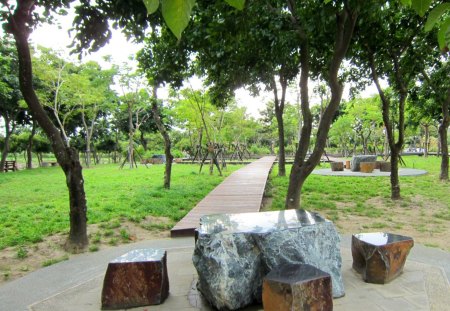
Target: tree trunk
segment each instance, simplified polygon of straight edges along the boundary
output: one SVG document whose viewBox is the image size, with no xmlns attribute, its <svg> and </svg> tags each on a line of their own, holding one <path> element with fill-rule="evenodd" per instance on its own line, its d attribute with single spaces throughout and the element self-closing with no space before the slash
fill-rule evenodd
<svg viewBox="0 0 450 311">
<path fill-rule="evenodd" d="M 171 153 L 171 141 L 168 133 L 161 119 L 157 99 L 157 86 L 153 86 L 153 94 L 152 109 L 153 117 L 158 129 L 164 140 L 164 150 L 166 158 L 165 168 L 164 181 L 164 188 L 170 189 L 171 177 L 171 171 L 172 167 L 173 157 Z"/>
<path fill-rule="evenodd" d="M 0 163 L 0 173 L 4 173 L 5 162 L 7 158 L 9 152 L 10 146 L 10 139 L 12 131 L 10 129 L 10 121 L 8 117 L 4 115 L 5 131 L 5 135 L 4 144 L 1 156 Z"/>
<path fill-rule="evenodd" d="M 129 130 L 128 153 L 128 162 L 129 160 L 130 169 L 133 169 L 134 150 L 133 139 L 134 133 L 133 128 L 134 128 L 133 124 L 132 115 L 132 108 L 131 103 L 128 103 Z"/>
<path fill-rule="evenodd" d="M 144 132 L 142 131 L 140 131 L 140 140 L 143 147 L 144 151 L 147 151 L 148 149 L 148 145 L 147 140 L 144 136 Z"/>
<path fill-rule="evenodd" d="M 82 174 L 82 168 L 80 164 L 78 154 L 75 149 L 68 147 L 62 139 L 61 134 L 52 122 L 43 108 L 33 88 L 32 64 L 28 40 L 30 32 L 28 25 L 30 19 L 33 12 L 35 1 L 29 0 L 23 0 L 18 2 L 14 15 L 10 17 L 8 29 L 14 36 L 19 57 L 19 81 L 22 94 L 34 118 L 46 134 L 50 141 L 56 158 L 64 172 L 66 177 L 66 183 L 69 191 L 70 207 L 70 233 L 66 244 L 66 248 L 74 251 L 85 248 L 88 242 L 86 226 L 87 222 L 86 212 L 87 208 L 84 189 L 84 182 Z"/>
<path fill-rule="evenodd" d="M 32 156 L 33 140 L 35 135 L 36 129 L 36 123 L 34 119 L 33 121 L 32 130 L 28 140 L 27 149 L 26 148 L 27 157 L 27 161 L 26 168 L 28 169 L 32 169 Z"/>
<path fill-rule="evenodd" d="M 450 121 L 449 108 L 450 110 L 450 89 L 448 89 L 446 97 L 442 104 L 442 110 L 443 118 L 442 122 L 439 127 L 439 130 L 442 156 L 441 161 L 440 180 L 445 181 L 449 181 L 449 154 L 447 138 L 448 129 Z"/>
<path fill-rule="evenodd" d="M 287 86 L 287 82 L 284 78 L 280 72 L 280 82 L 282 90 L 281 98 L 278 98 L 278 94 L 276 82 L 275 77 L 272 78 L 272 87 L 274 94 L 275 114 L 277 122 L 278 132 L 279 147 L 278 158 L 278 176 L 286 176 L 285 163 L 285 141 L 283 115 L 284 111 L 285 97 Z"/>
<path fill-rule="evenodd" d="M 401 151 L 396 149 L 398 148 L 392 148 L 391 151 L 391 172 L 390 176 L 391 188 L 391 198 L 394 200 L 401 199 L 400 191 L 400 187 L 398 171 L 399 157 L 399 151 Z"/>
<path fill-rule="evenodd" d="M 423 125 L 425 133 L 424 151 L 424 157 L 428 157 L 428 153 L 429 141 L 429 124 L 425 124 Z"/>
</svg>

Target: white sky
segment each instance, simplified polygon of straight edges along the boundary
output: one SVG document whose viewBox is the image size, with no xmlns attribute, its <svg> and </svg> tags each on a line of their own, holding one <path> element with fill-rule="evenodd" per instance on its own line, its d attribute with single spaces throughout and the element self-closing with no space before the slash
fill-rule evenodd
<svg viewBox="0 0 450 311">
<path fill-rule="evenodd" d="M 56 19 L 57 23 L 52 25 L 45 24 L 34 30 L 30 37 L 33 44 L 37 44 L 60 51 L 69 58 L 69 54 L 70 50 L 67 46 L 72 42 L 72 38 L 69 37 L 68 30 L 71 26 L 73 15 L 69 15 L 60 17 Z M 107 65 L 103 59 L 104 56 L 111 55 L 114 63 L 119 65 L 125 62 L 129 62 L 128 57 L 136 53 L 142 46 L 127 41 L 124 35 L 119 30 L 113 30 L 112 38 L 109 43 L 97 52 L 83 57 L 83 61 L 93 60 L 105 67 Z M 256 118 L 260 116 L 259 111 L 264 109 L 267 102 L 274 99 L 272 93 L 262 92 L 259 96 L 255 97 L 251 96 L 247 90 L 239 89 L 235 93 L 238 106 L 245 106 L 248 113 Z M 296 103 L 297 95 L 295 88 L 288 90 L 287 101 L 291 103 Z M 377 92 L 373 87 L 369 87 L 363 94 L 363 96 L 369 96 Z M 161 89 L 160 95 L 164 98 L 168 93 Z M 70 57 L 72 61 L 78 61 L 77 56 L 73 55 Z M 313 97 L 312 91 L 314 84 L 312 82 L 310 87 L 311 93 Z M 318 101 L 312 97 L 311 101 L 313 104 Z M 194 87 L 197 89 L 200 85 Z M 196 84 L 200 82 L 192 82 Z"/>
</svg>

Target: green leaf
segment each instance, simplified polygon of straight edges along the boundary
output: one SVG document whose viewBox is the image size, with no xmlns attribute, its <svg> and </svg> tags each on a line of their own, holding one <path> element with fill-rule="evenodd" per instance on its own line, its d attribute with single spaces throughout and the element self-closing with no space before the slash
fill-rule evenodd
<svg viewBox="0 0 450 311">
<path fill-rule="evenodd" d="M 229 5 L 239 10 L 243 10 L 245 5 L 245 0 L 225 0 Z"/>
<path fill-rule="evenodd" d="M 400 0 L 401 4 L 407 6 L 411 6 L 411 0 Z"/>
<path fill-rule="evenodd" d="M 333 0 L 324 0 L 325 5 L 326 4 L 331 2 Z"/>
<path fill-rule="evenodd" d="M 439 46 L 441 50 L 444 50 L 445 48 L 450 46 L 450 17 L 448 17 L 441 26 L 438 32 L 438 40 Z"/>
<path fill-rule="evenodd" d="M 179 39 L 181 38 L 181 34 L 187 26 L 189 22 L 192 9 L 195 4 L 195 0 L 162 0 L 162 13 L 163 17 L 169 28 L 175 36 Z"/>
<path fill-rule="evenodd" d="M 158 9 L 159 5 L 159 0 L 143 0 L 145 7 L 146 5 L 147 12 L 149 15 L 152 14 Z"/>
<path fill-rule="evenodd" d="M 411 0 L 411 4 L 413 9 L 419 14 L 419 16 L 423 17 L 428 9 L 429 9 L 432 0 Z"/>
<path fill-rule="evenodd" d="M 427 21 L 425 25 L 425 31 L 429 31 L 433 28 L 440 18 L 446 11 L 450 11 L 450 3 L 441 3 L 432 10 L 429 15 Z"/>
</svg>

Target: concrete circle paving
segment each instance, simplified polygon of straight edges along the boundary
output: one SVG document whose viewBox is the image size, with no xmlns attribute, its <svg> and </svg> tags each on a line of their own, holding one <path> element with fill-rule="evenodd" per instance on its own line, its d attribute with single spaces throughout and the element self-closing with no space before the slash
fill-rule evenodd
<svg viewBox="0 0 450 311">
<path fill-rule="evenodd" d="M 170 282 L 170 295 L 162 305 L 127 309 L 135 311 L 151 310 L 155 311 L 192 310 L 213 310 L 207 306 L 200 306 L 192 301 L 201 298 L 191 296 L 194 290 L 197 274 L 192 262 L 194 238 L 179 238 L 175 239 L 149 240 L 103 250 L 96 253 L 83 254 L 74 258 L 31 273 L 24 277 L 0 286 L 1 311 L 19 311 L 23 310 L 42 311 L 97 311 L 101 309 L 100 298 L 103 280 L 107 265 L 110 260 L 132 249 L 145 247 L 166 249 L 168 253 L 168 270 Z M 352 271 L 351 242 L 351 236 L 344 235 L 341 242 L 342 269 L 346 292 L 346 296 L 333 300 L 335 311 L 350 311 L 357 310 L 374 311 L 447 310 L 450 305 L 450 253 L 416 244 L 407 259 L 403 274 L 388 284 L 382 285 L 365 283 L 360 275 Z M 261 304 L 243 309 L 247 311 L 263 310 Z"/>
<path fill-rule="evenodd" d="M 331 171 L 331 168 L 326 168 L 324 169 L 318 169 L 313 171 L 312 174 L 316 175 L 331 176 L 335 176 L 358 177 L 371 177 L 390 176 L 390 172 L 380 172 L 380 170 L 376 169 L 371 173 L 354 172 L 350 170 L 345 169 L 344 171 Z M 407 168 L 399 168 L 399 176 L 417 176 L 424 175 L 428 173 L 426 170 Z"/>
</svg>

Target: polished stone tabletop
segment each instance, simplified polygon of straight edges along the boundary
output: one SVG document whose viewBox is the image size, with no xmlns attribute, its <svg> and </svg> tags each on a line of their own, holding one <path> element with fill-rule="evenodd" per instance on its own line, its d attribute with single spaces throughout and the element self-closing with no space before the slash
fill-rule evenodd
<svg viewBox="0 0 450 311">
<path fill-rule="evenodd" d="M 328 221 L 317 213 L 304 210 L 284 210 L 282 211 L 278 211 L 251 213 L 229 214 L 225 214 L 209 215 L 201 217 L 198 232 L 200 234 L 231 233 L 265 233 L 277 230 L 296 228 L 312 225 Z"/>
<path fill-rule="evenodd" d="M 359 240 L 372 245 L 376 246 L 380 246 L 394 243 L 403 241 L 412 240 L 412 238 L 411 237 L 394 234 L 381 232 L 375 232 L 373 233 L 366 233 L 354 234 L 353 236 Z"/>
<path fill-rule="evenodd" d="M 127 253 L 121 256 L 116 258 L 109 263 L 121 263 L 142 262 L 157 261 L 161 261 L 165 254 L 165 251 L 161 249 L 157 249 L 148 248 L 144 249 L 137 249 L 130 251 Z"/>
</svg>

